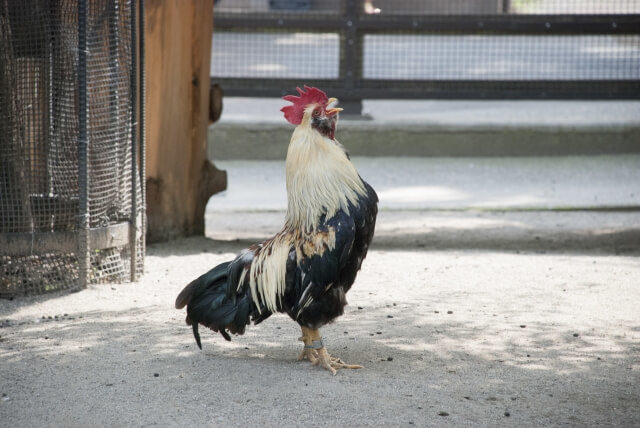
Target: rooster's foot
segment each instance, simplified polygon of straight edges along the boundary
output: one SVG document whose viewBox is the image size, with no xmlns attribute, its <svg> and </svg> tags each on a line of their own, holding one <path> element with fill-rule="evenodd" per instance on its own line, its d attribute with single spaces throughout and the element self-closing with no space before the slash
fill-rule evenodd
<svg viewBox="0 0 640 428">
<path fill-rule="evenodd" d="M 306 358 L 314 365 L 318 365 L 328 370 L 334 375 L 336 374 L 336 369 L 359 369 L 364 367 L 360 365 L 347 364 L 339 358 L 330 356 L 324 345 L 318 329 L 314 330 L 308 328 L 302 327 L 302 336 L 299 340 L 303 341 L 305 346 L 298 358 L 299 361 Z"/>
<path fill-rule="evenodd" d="M 334 375 L 337 373 L 336 369 L 359 369 L 364 367 L 359 365 L 348 364 L 344 362 L 339 358 L 330 356 L 326 348 L 323 347 L 317 350 L 318 357 L 316 362 L 313 362 L 314 365 L 319 365 L 328 370 Z"/>
</svg>

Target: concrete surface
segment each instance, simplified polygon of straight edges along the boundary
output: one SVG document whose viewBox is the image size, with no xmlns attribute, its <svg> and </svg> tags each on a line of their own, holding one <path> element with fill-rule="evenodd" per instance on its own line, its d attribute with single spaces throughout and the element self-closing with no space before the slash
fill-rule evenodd
<svg viewBox="0 0 640 428">
<path fill-rule="evenodd" d="M 353 156 L 508 156 L 582 155 L 628 153 L 640 153 L 640 101 L 422 101 L 364 100 L 363 111 L 372 120 L 354 120 L 342 116 L 338 128 L 337 138 L 348 146 Z M 287 103 L 279 99 L 225 98 L 222 119 L 209 129 L 209 158 L 219 160 L 243 159 L 276 160 L 284 158 L 293 127 L 285 122 L 279 109 Z"/>
<path fill-rule="evenodd" d="M 295 362 L 300 347 L 298 326 L 285 316 L 275 316 L 227 343 L 218 335 L 202 331 L 204 351 L 198 351 L 182 313 L 172 308 L 175 295 L 190 280 L 217 263 L 230 259 L 242 248 L 241 244 L 193 238 L 148 247 L 144 279 L 138 284 L 98 285 L 77 293 L 51 295 L 0 302 L 0 425 L 8 427 L 59 426 L 504 426 L 639 426 L 640 368 L 638 357 L 640 350 L 640 266 L 636 257 L 595 254 L 549 254 L 479 251 L 425 251 L 372 248 L 350 294 L 345 315 L 322 330 L 330 351 L 349 362 L 364 364 L 364 370 L 339 372 L 336 377 L 306 362 Z"/>
<path fill-rule="evenodd" d="M 457 127 L 467 127 L 496 126 L 513 127 L 530 126 L 551 128 L 560 127 L 577 127 L 640 126 L 640 101 L 528 101 L 524 100 L 504 101 L 461 100 L 457 101 L 439 100 L 363 100 L 363 112 L 371 118 L 373 123 L 390 124 L 394 123 Z M 224 110 L 219 123 L 235 123 L 242 124 L 261 123 L 286 124 L 280 109 L 289 103 L 279 98 L 258 98 L 224 97 Z M 346 122 L 341 117 L 339 128 Z"/>
<path fill-rule="evenodd" d="M 629 155 L 517 158 L 375 158 L 356 157 L 352 158 L 361 176 L 377 190 L 381 210 L 437 210 L 486 209 L 501 210 L 510 209 L 529 210 L 552 209 L 602 209 L 640 207 L 640 154 Z M 228 175 L 228 191 L 213 196 L 209 202 L 209 209 L 220 211 L 286 210 L 286 190 L 283 161 L 216 161 L 216 166 L 226 170 Z"/>
<path fill-rule="evenodd" d="M 483 249 L 521 251 L 563 251 L 625 253 L 640 252 L 640 154 L 584 157 L 512 158 L 353 158 L 361 176 L 376 189 L 380 198 L 380 209 L 374 241 L 375 245 L 393 248 L 422 249 Z M 205 216 L 207 236 L 220 240 L 239 239 L 248 244 L 271 236 L 282 228 L 286 203 L 283 161 L 224 161 L 217 164 L 228 172 L 228 190 L 211 198 Z"/>
<path fill-rule="evenodd" d="M 483 249 L 517 251 L 566 251 L 616 253 L 638 253 L 640 247 L 640 155 L 609 155 L 604 156 L 485 158 L 352 158 L 361 176 L 375 188 L 381 200 L 374 244 L 381 247 L 432 250 L 455 249 Z M 205 215 L 206 233 L 209 238 L 226 241 L 239 239 L 248 244 L 268 238 L 282 228 L 286 206 L 286 191 L 284 179 L 284 161 L 218 161 L 217 166 L 226 170 L 228 175 L 228 190 L 210 198 Z"/>
</svg>

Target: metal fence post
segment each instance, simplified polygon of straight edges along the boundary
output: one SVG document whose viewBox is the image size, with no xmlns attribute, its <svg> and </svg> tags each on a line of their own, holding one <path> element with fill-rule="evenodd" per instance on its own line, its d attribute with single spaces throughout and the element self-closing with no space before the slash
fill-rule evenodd
<svg viewBox="0 0 640 428">
<path fill-rule="evenodd" d="M 134 1 L 131 5 L 130 15 L 131 19 L 131 80 L 130 84 L 131 98 L 131 201 L 130 232 L 129 238 L 130 258 L 130 278 L 133 283 L 137 280 L 137 273 L 136 269 L 137 263 L 137 251 L 136 247 L 137 229 L 137 217 L 138 213 L 137 196 L 138 171 L 137 166 L 137 106 L 137 79 L 138 81 L 137 66 L 137 31 L 136 10 L 138 2 Z"/>
<path fill-rule="evenodd" d="M 78 66 L 77 70 L 78 78 L 78 173 L 79 199 L 78 228 L 78 248 L 77 253 L 79 273 L 79 285 L 83 288 L 87 286 L 89 278 L 90 255 L 89 240 L 89 222 L 90 218 L 88 201 L 89 191 L 89 177 L 88 164 L 89 148 L 87 130 L 88 111 L 87 105 L 87 0 L 78 0 Z"/>
<path fill-rule="evenodd" d="M 341 98 L 340 103 L 341 107 L 344 108 L 344 114 L 358 116 L 362 115 L 362 98 L 357 96 L 356 88 L 359 82 L 362 78 L 362 62 L 363 38 L 358 30 L 359 16 L 363 8 L 363 0 L 345 0 L 344 16 L 345 22 L 345 30 L 343 36 L 341 37 L 340 74 L 347 96 Z"/>
<path fill-rule="evenodd" d="M 139 31 L 138 35 L 139 45 L 139 139 L 140 161 L 140 175 L 141 201 L 141 233 L 142 249 L 146 247 L 145 242 L 146 236 L 146 135 L 145 128 L 146 106 L 146 88 L 145 81 L 146 77 L 145 58 L 145 31 L 144 4 L 145 0 L 139 0 Z M 144 260 L 144 252 L 142 256 Z"/>
</svg>

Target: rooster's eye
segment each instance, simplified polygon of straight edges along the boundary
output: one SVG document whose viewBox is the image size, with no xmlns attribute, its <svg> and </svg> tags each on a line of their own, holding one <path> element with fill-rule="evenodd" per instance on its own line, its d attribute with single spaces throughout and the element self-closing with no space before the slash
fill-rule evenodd
<svg viewBox="0 0 640 428">
<path fill-rule="evenodd" d="M 313 112 L 313 116 L 316 117 L 320 116 L 320 111 L 319 109 L 315 109 Z"/>
</svg>

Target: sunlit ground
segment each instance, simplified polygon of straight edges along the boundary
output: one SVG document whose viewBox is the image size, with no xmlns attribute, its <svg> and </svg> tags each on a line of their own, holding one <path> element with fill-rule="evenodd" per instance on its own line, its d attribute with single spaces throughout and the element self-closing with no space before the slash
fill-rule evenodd
<svg viewBox="0 0 640 428">
<path fill-rule="evenodd" d="M 518 425 L 638 425 L 640 319 L 637 309 L 640 298 L 640 267 L 636 257 L 589 253 L 585 254 L 496 252 L 484 250 L 425 251 L 372 249 L 350 294 L 346 315 L 322 330 L 329 350 L 349 362 L 364 364 L 362 371 L 340 371 L 336 377 L 305 362 L 294 361 L 301 347 L 298 326 L 286 316 L 275 316 L 227 343 L 218 335 L 202 331 L 204 351 L 198 351 L 182 313 L 172 307 L 177 292 L 189 281 L 213 265 L 233 257 L 244 244 L 193 238 L 149 247 L 144 278 L 140 284 L 99 285 L 77 293 L 51 295 L 0 302 L 0 394 L 0 417 L 7 426 L 60 425 L 181 425 L 312 424 L 320 419 L 342 425 L 439 425 L 445 421 L 458 425 L 496 425 L 506 421 Z"/>
</svg>

